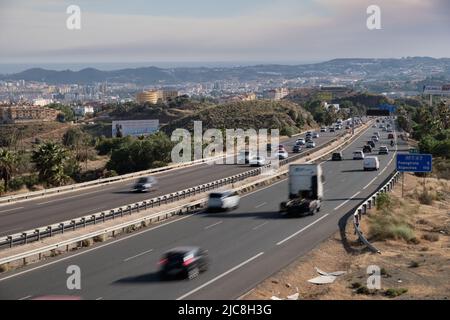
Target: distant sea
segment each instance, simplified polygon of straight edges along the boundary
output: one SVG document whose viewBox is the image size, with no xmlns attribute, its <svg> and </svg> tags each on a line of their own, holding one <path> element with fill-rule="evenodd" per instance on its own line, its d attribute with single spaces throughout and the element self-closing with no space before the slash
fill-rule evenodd
<svg viewBox="0 0 450 320">
<path fill-rule="evenodd" d="M 220 67 L 227 68 L 267 64 L 297 65 L 302 64 L 317 63 L 322 61 L 235 61 L 231 62 L 150 62 L 128 63 L 25 63 L 21 64 L 13 63 L 0 63 L 0 74 L 7 74 L 18 73 L 31 68 L 40 68 L 59 71 L 66 70 L 78 71 L 87 68 L 95 68 L 104 71 L 108 71 L 129 68 L 133 68 L 148 67 L 152 66 L 162 68 L 194 67 L 211 67 L 209 68 Z"/>
</svg>

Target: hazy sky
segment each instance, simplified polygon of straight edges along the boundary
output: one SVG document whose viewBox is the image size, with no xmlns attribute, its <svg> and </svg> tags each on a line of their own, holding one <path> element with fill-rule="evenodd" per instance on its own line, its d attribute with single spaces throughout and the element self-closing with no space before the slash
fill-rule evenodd
<svg viewBox="0 0 450 320">
<path fill-rule="evenodd" d="M 70 0 L 0 0 L 0 63 L 67 63 L 169 61 L 290 61 L 317 61 L 335 58 L 352 57 L 388 57 L 419 56 L 450 57 L 450 0 L 225 0 Z M 370 31 L 366 26 L 367 15 L 366 10 L 370 4 L 380 5 L 382 29 Z M 81 8 L 81 30 L 67 30 L 66 25 L 67 15 L 66 8 L 73 3 Z"/>
</svg>

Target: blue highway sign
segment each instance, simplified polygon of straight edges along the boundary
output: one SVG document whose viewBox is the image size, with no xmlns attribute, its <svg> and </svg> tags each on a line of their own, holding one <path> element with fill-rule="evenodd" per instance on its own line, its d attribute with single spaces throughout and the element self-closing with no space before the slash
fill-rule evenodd
<svg viewBox="0 0 450 320">
<path fill-rule="evenodd" d="M 432 172 L 432 155 L 426 154 L 397 154 L 397 171 L 402 172 L 427 173 Z"/>
</svg>

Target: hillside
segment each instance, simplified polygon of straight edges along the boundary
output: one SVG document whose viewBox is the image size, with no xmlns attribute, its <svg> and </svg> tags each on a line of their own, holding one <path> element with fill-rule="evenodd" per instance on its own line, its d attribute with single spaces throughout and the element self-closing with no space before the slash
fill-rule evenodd
<svg viewBox="0 0 450 320">
<path fill-rule="evenodd" d="M 426 57 L 409 57 L 401 59 L 337 59 L 321 63 L 297 65 L 262 65 L 225 68 L 225 67 L 208 68 L 204 67 L 178 68 L 171 68 L 167 69 L 154 67 L 132 68 L 110 71 L 103 71 L 92 68 L 88 68 L 78 71 L 65 70 L 61 71 L 48 70 L 40 68 L 29 69 L 19 73 L 1 76 L 0 80 L 12 80 L 43 81 L 51 84 L 72 83 L 85 84 L 98 82 L 133 83 L 144 85 L 179 84 L 186 81 L 195 82 L 203 82 L 223 80 L 236 80 L 243 81 L 273 78 L 284 78 L 291 79 L 299 77 L 332 76 L 357 76 L 363 79 L 367 78 L 385 81 L 394 79 L 403 80 L 415 80 L 431 76 L 439 76 L 444 78 L 450 78 L 450 58 L 438 59 Z"/>
<path fill-rule="evenodd" d="M 257 129 L 268 128 L 278 128 L 281 130 L 291 130 L 295 133 L 302 129 L 309 128 L 316 125 L 310 113 L 306 111 L 301 107 L 294 103 L 286 101 L 277 101 L 279 102 L 261 100 L 259 101 L 235 102 L 223 105 L 219 105 L 203 110 L 195 112 L 194 114 L 175 121 L 164 127 L 163 130 L 169 133 L 178 128 L 184 128 L 192 130 L 194 121 L 203 121 L 203 129 L 215 128 L 220 129 L 231 129 L 235 128 L 246 129 L 252 128 Z"/>
</svg>

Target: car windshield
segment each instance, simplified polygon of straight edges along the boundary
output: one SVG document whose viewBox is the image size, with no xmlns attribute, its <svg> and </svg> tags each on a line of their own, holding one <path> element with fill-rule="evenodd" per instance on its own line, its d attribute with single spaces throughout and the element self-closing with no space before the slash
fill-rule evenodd
<svg viewBox="0 0 450 320">
<path fill-rule="evenodd" d="M 221 198 L 224 196 L 222 193 L 211 193 L 209 196 L 209 197 L 214 199 Z"/>
</svg>

